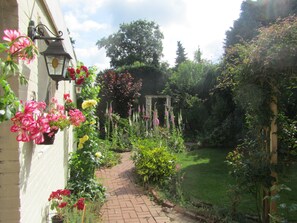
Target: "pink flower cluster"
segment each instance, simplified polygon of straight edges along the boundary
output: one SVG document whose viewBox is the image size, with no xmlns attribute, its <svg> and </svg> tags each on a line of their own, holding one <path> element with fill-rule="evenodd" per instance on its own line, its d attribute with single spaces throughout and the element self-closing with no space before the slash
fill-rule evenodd
<svg viewBox="0 0 297 223">
<path fill-rule="evenodd" d="M 64 113 L 64 106 L 59 104 L 58 103 L 56 98 L 52 98 L 50 104 L 48 114 L 47 112 L 46 116 L 50 122 L 51 130 L 57 130 L 61 127 L 59 127 L 59 123 L 67 122 L 67 117 Z"/>
<path fill-rule="evenodd" d="M 74 80 L 77 85 L 84 84 L 82 83 L 86 80 L 84 79 L 89 77 L 89 72 L 87 67 L 83 65 L 80 66 L 79 65 L 76 69 L 72 67 L 69 67 L 67 70 L 69 75 L 72 80 Z"/>
<path fill-rule="evenodd" d="M 24 110 L 22 111 L 17 112 L 15 115 L 11 120 L 13 121 L 13 125 L 10 130 L 12 131 L 10 132 L 18 132 L 17 141 L 27 142 L 33 140 L 37 144 L 44 142 L 43 133 L 51 131 L 50 130 L 49 120 L 48 118 L 44 116 L 44 111 L 47 105 L 43 102 L 29 101 L 25 104 Z"/>
<path fill-rule="evenodd" d="M 69 110 L 69 117 L 65 115 L 65 111 L 64 106 L 57 103 L 57 99 L 52 98 L 47 113 L 45 112 L 46 108 L 46 103 L 42 102 L 30 101 L 26 102 L 23 110 L 16 113 L 12 120 L 13 124 L 10 130 L 18 133 L 17 141 L 28 142 L 32 140 L 37 144 L 44 142 L 44 138 L 43 133 L 49 133 L 53 135 L 60 129 L 62 130 L 70 125 L 78 126 L 87 119 L 79 109 Z"/>
<path fill-rule="evenodd" d="M 16 56 L 22 60 L 26 61 L 29 63 L 35 58 L 35 54 L 33 53 L 31 47 L 36 48 L 33 43 L 27 36 L 23 35 L 18 31 L 14 30 L 4 30 L 4 32 L 5 36 L 3 36 L 3 40 L 8 41 L 9 48 L 6 52 L 12 57 Z"/>
<path fill-rule="evenodd" d="M 160 123 L 158 118 L 158 114 L 157 110 L 154 110 L 153 115 L 153 125 L 154 127 L 158 127 Z"/>
<path fill-rule="evenodd" d="M 72 109 L 74 110 L 70 110 L 69 113 L 70 118 L 69 119 L 72 125 L 76 126 L 80 126 L 80 124 L 86 120 L 86 119 L 82 112 L 78 109 Z"/>
</svg>

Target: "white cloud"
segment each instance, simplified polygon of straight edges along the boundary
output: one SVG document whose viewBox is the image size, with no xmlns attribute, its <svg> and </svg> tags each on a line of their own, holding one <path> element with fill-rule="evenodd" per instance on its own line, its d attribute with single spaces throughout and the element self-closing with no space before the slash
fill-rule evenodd
<svg viewBox="0 0 297 223">
<path fill-rule="evenodd" d="M 95 45 L 96 41 L 117 31 L 120 23 L 127 23 L 137 19 L 144 19 L 156 22 L 160 27 L 164 35 L 163 47 L 164 61 L 168 61 L 172 65 L 174 65 L 176 55 L 177 41 L 181 41 L 188 55 L 188 59 L 193 59 L 193 53 L 199 46 L 205 59 L 217 60 L 223 54 L 223 44 L 225 36 L 225 32 L 233 25 L 233 21 L 238 18 L 240 10 L 240 6 L 243 0 L 230 0 L 226 1 L 218 0 L 209 0 L 205 1 L 201 0 L 124 0 L 60 0 L 63 7 L 66 23 L 70 31 L 72 37 L 76 40 L 75 49 L 76 53 L 81 61 L 89 65 L 98 64 L 106 69 L 109 65 L 109 58 L 105 58 L 105 52 L 102 48 L 100 52 Z"/>
<path fill-rule="evenodd" d="M 85 32 L 100 30 L 106 28 L 107 26 L 106 24 L 102 24 L 90 19 L 83 21 L 79 21 L 77 16 L 70 12 L 70 13 L 65 14 L 64 17 L 68 27 L 69 28 L 71 32 L 82 31 L 82 32 L 87 31 Z"/>
<path fill-rule="evenodd" d="M 106 58 L 104 49 L 98 50 L 99 49 L 95 46 L 90 46 L 92 47 L 79 48 L 75 48 L 75 50 L 78 60 L 82 62 L 87 66 L 92 66 L 96 65 L 100 70 L 109 68 L 109 58 Z"/>
</svg>

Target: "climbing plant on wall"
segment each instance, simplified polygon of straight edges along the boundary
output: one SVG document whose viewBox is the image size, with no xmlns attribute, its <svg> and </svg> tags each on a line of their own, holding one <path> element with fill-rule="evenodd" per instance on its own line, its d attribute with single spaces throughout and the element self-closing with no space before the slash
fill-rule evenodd
<svg viewBox="0 0 297 223">
<path fill-rule="evenodd" d="M 255 178 L 251 178 L 250 174 L 241 174 L 240 179 L 244 181 L 248 179 L 258 183 L 256 190 L 263 196 L 259 196 L 261 211 L 260 215 L 262 222 L 269 222 L 270 217 L 276 214 L 276 206 L 275 199 L 267 199 L 272 198 L 276 195 L 277 181 L 277 173 L 275 168 L 278 163 L 278 156 L 277 145 L 278 141 L 277 118 L 282 109 L 281 93 L 289 91 L 296 85 L 297 72 L 295 63 L 297 52 L 297 17 L 291 16 L 281 20 L 270 26 L 259 30 L 259 35 L 250 42 L 236 45 L 228 51 L 226 59 L 227 63 L 226 75 L 232 88 L 238 103 L 246 110 L 246 119 L 250 132 L 244 143 L 241 147 L 241 154 L 237 157 L 247 164 L 252 159 L 259 160 L 252 165 L 243 165 L 250 168 L 257 167 L 251 172 Z M 261 174 L 256 175 L 259 167 L 264 164 L 267 166 L 261 168 Z M 231 156 L 230 161 L 236 164 L 232 160 L 235 156 Z M 248 184 L 242 184 L 243 186 L 248 187 Z M 250 153 L 251 150 L 259 152 Z M 260 156 L 254 157 L 258 154 Z"/>
<path fill-rule="evenodd" d="M 15 30 L 5 30 L 3 38 L 4 42 L 0 44 L 0 53 L 3 55 L 0 59 L 0 123 L 11 118 L 16 112 L 20 104 L 19 101 L 11 87 L 8 80 L 11 76 L 18 75 L 21 84 L 26 84 L 27 82 L 26 78 L 19 72 L 19 68 L 18 61 L 24 61 L 30 63 L 35 57 L 38 52 L 36 47 L 30 38 L 26 36 Z"/>
</svg>

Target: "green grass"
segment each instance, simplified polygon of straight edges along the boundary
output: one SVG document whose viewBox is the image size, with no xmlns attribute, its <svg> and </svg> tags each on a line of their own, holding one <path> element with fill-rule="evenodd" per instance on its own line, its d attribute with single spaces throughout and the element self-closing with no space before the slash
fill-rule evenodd
<svg viewBox="0 0 297 223">
<path fill-rule="evenodd" d="M 197 200 L 216 205 L 227 205 L 228 201 L 227 193 L 229 182 L 232 180 L 228 173 L 227 165 L 223 162 L 227 154 L 226 150 L 210 149 L 200 149 L 202 150 L 193 151 L 188 153 L 178 154 L 178 163 L 180 163 L 182 169 L 183 179 L 182 184 L 183 192 L 186 198 L 193 201 Z"/>
<path fill-rule="evenodd" d="M 234 182 L 233 178 L 228 174 L 229 168 L 225 162 L 226 156 L 229 151 L 225 149 L 217 149 L 207 148 L 193 151 L 187 153 L 177 154 L 178 163 L 180 164 L 183 177 L 183 180 L 181 186 L 185 199 L 189 201 L 209 203 L 219 208 L 230 209 L 231 204 L 228 191 L 230 187 Z M 287 176 L 285 177 L 279 177 L 282 182 L 292 189 L 292 192 L 285 191 L 281 193 L 281 199 L 279 203 L 284 203 L 289 204 L 297 203 L 297 163 L 286 170 Z M 256 203 L 252 196 L 246 193 L 242 198 L 238 209 L 244 213 L 249 213 L 256 214 Z M 282 213 L 288 218 L 292 220 L 297 218 L 296 212 L 287 212 L 282 210 Z"/>
</svg>

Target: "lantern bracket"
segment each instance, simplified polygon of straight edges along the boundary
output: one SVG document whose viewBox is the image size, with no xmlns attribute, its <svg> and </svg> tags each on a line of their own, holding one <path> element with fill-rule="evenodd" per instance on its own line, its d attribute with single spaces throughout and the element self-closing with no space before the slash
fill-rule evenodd
<svg viewBox="0 0 297 223">
<path fill-rule="evenodd" d="M 63 32 L 62 31 L 58 31 L 58 34 L 54 34 L 47 26 L 41 23 L 35 26 L 35 24 L 33 20 L 30 20 L 27 32 L 28 36 L 29 37 L 34 41 L 35 39 L 52 40 L 63 40 L 63 38 L 60 38 L 63 36 Z M 45 30 L 49 31 L 54 37 L 51 37 L 45 36 Z"/>
</svg>

